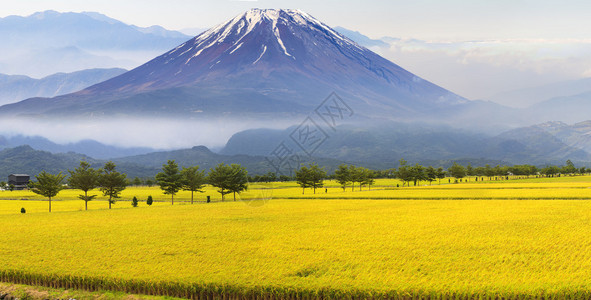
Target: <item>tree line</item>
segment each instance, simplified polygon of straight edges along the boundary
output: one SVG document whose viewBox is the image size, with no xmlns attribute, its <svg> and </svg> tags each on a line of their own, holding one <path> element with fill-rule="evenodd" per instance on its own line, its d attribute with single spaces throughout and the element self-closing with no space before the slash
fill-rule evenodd
<svg viewBox="0 0 591 300">
<path fill-rule="evenodd" d="M 469 163 L 465 166 L 455 162 L 449 168 L 445 169 L 442 167 L 435 168 L 431 166 L 426 167 L 419 164 L 409 165 L 407 161 L 401 158 L 399 168 L 379 171 L 375 171 L 376 178 L 398 178 L 403 182 L 403 186 L 412 183 L 416 186 L 418 182 L 425 181 L 429 182 L 430 184 L 434 181 L 449 177 L 461 180 L 466 177 L 475 177 L 474 180 L 478 180 L 478 176 L 483 180 L 486 176 L 490 181 L 494 178 L 507 178 L 512 175 L 519 176 L 542 176 L 551 177 L 563 175 L 571 175 L 591 173 L 591 169 L 584 167 L 577 168 L 571 160 L 567 160 L 565 166 L 560 166 L 550 165 L 540 168 L 536 166 L 527 164 L 510 166 L 502 165 L 491 166 L 489 165 L 474 167 Z"/>
<path fill-rule="evenodd" d="M 397 178 L 401 180 L 403 186 L 410 186 L 411 182 L 415 186 L 420 182 L 426 181 L 430 184 L 437 180 L 440 184 L 442 179 L 449 177 L 460 180 L 468 176 L 470 177 L 477 176 L 474 180 L 478 180 L 478 176 L 483 177 L 487 177 L 491 180 L 500 177 L 505 178 L 510 175 L 525 176 L 531 176 L 535 175 L 553 177 L 562 175 L 591 173 L 591 169 L 584 167 L 577 168 L 571 160 L 567 160 L 565 166 L 556 166 L 552 165 L 541 168 L 529 164 L 508 166 L 497 165 L 493 167 L 488 164 L 474 168 L 470 163 L 465 166 L 455 162 L 448 168 L 428 166 L 426 167 L 419 164 L 409 165 L 406 160 L 401 159 L 399 168 L 376 171 L 353 165 L 342 164 L 338 166 L 333 175 L 327 176 L 326 171 L 314 163 L 302 167 L 295 171 L 295 179 L 304 194 L 306 188 L 312 188 L 314 193 L 324 186 L 323 179 L 333 179 L 339 183 L 344 191 L 350 185 L 353 192 L 356 183 L 360 190 L 364 185 L 370 189 L 376 178 Z"/>
<path fill-rule="evenodd" d="M 376 171 L 353 165 L 342 164 L 328 177 L 326 171 L 315 163 L 300 166 L 295 172 L 294 178 L 282 175 L 278 177 L 273 172 L 253 177 L 248 176 L 247 170 L 238 164 L 228 164 L 221 163 L 210 169 L 207 174 L 197 166 L 179 168 L 174 160 L 169 160 L 162 167 L 162 171 L 155 176 L 155 183 L 160 186 L 164 194 L 171 195 L 171 204 L 174 204 L 174 197 L 180 190 L 191 191 L 191 204 L 193 204 L 195 192 L 203 193 L 206 184 L 216 187 L 224 202 L 225 195 L 232 193 L 235 202 L 236 195 L 248 189 L 248 182 L 274 181 L 278 179 L 282 181 L 295 180 L 305 194 L 305 188 L 311 188 L 315 194 L 317 189 L 324 187 L 324 179 L 333 179 L 339 183 L 344 192 L 349 185 L 354 191 L 356 184 L 360 191 L 363 186 L 371 187 L 377 178 L 399 178 L 404 186 L 412 183 L 416 186 L 421 180 L 431 183 L 449 176 L 461 181 L 465 176 L 488 177 L 506 177 L 510 175 L 527 176 L 536 175 L 554 177 L 563 174 L 580 174 L 591 173 L 591 169 L 584 167 L 577 168 L 569 159 L 564 166 L 548 166 L 541 168 L 531 165 L 498 166 L 492 167 L 488 165 L 473 168 L 471 164 L 464 166 L 455 162 L 446 170 L 441 167 L 435 168 L 431 166 L 425 167 L 419 164 L 409 165 L 407 161 L 401 158 L 399 168 Z M 89 191 L 97 188 L 108 198 L 109 210 L 125 188 L 132 183 L 128 180 L 126 174 L 118 172 L 114 163 L 109 161 L 102 168 L 94 169 L 86 161 L 81 161 L 79 167 L 68 171 L 69 177 L 61 173 L 51 174 L 44 171 L 35 176 L 36 180 L 28 185 L 32 191 L 49 199 L 49 209 L 51 213 L 51 199 L 66 187 L 81 190 L 84 194 L 77 196 L 85 202 L 85 208 L 88 209 L 88 202 L 93 200 L 97 195 L 88 195 Z M 132 182 L 136 184 L 139 179 L 135 178 Z"/>
<path fill-rule="evenodd" d="M 360 190 L 364 185 L 370 187 L 375 182 L 376 172 L 363 167 L 359 167 L 352 165 L 347 165 L 343 164 L 339 165 L 332 176 L 327 176 L 326 171 L 315 163 L 310 163 L 308 166 L 302 165 L 299 169 L 295 171 L 295 177 L 296 183 L 302 187 L 302 194 L 304 194 L 306 188 L 312 188 L 315 195 L 316 189 L 324 187 L 324 180 L 331 178 L 336 180 L 341 186 L 344 192 L 349 184 L 353 192 L 356 182 Z"/>
<path fill-rule="evenodd" d="M 114 163 L 109 161 L 101 168 L 95 169 L 87 162 L 81 161 L 79 166 L 73 170 L 68 170 L 69 175 L 67 179 L 65 173 L 51 174 L 44 171 L 35 176 L 36 181 L 30 182 L 29 187 L 31 191 L 48 198 L 49 206 L 49 212 L 51 212 L 51 200 L 62 190 L 66 188 L 77 189 L 84 193 L 77 197 L 85 202 L 85 209 L 88 210 L 88 202 L 93 200 L 97 195 L 89 195 L 90 191 L 98 188 L 104 196 L 108 197 L 109 209 L 111 209 L 116 200 L 121 197 L 121 192 L 132 183 L 127 178 L 126 174 L 118 172 Z M 163 166 L 161 171 L 156 175 L 155 180 L 162 190 L 164 194 L 171 195 L 171 204 L 174 204 L 174 197 L 180 190 L 191 191 L 191 204 L 193 204 L 195 192 L 204 192 L 203 187 L 207 184 L 214 186 L 222 196 L 224 202 L 224 196 L 230 193 L 234 193 L 234 202 L 237 194 L 247 189 L 248 177 L 246 169 L 237 164 L 227 165 L 223 163 L 218 164 L 215 168 L 211 168 L 207 175 L 204 170 L 200 170 L 198 165 L 180 169 L 174 160 L 169 160 Z M 137 197 L 131 202 L 137 206 Z M 148 200 L 150 205 L 152 201 L 151 195 Z"/>
</svg>

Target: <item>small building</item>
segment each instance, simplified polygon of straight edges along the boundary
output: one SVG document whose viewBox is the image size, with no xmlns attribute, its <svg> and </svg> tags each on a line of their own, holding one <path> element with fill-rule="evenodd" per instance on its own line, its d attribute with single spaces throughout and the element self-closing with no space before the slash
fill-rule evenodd
<svg viewBox="0 0 591 300">
<path fill-rule="evenodd" d="M 30 176 L 26 174 L 12 174 L 8 176 L 8 186 L 13 185 L 16 190 L 22 190 L 27 188 L 30 180 Z"/>
</svg>

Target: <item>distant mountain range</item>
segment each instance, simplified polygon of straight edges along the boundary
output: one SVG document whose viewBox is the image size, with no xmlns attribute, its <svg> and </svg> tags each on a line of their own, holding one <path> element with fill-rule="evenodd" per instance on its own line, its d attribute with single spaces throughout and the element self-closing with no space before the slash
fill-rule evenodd
<svg viewBox="0 0 591 300">
<path fill-rule="evenodd" d="M 60 72 L 72 72 L 84 69 L 121 67 L 126 68 L 133 68 L 153 57 L 185 41 L 191 37 L 178 32 L 170 31 L 158 26 L 142 28 L 126 24 L 98 13 L 91 12 L 77 13 L 61 13 L 53 11 L 43 11 L 26 17 L 12 16 L 0 18 L 0 50 L 4 54 L 0 59 L 0 73 L 26 75 L 37 78 L 43 77 Z"/>
<path fill-rule="evenodd" d="M 177 118 L 233 116 L 275 119 L 283 119 L 289 116 L 303 116 L 314 110 L 323 98 L 334 92 L 346 99 L 353 110 L 367 117 L 396 118 L 435 117 L 443 110 L 453 112 L 456 106 L 467 103 L 466 99 L 414 75 L 347 38 L 304 12 L 296 10 L 265 10 L 253 9 L 209 30 L 135 69 L 79 92 L 50 99 L 32 99 L 0 108 L 1 115 L 93 116 L 126 115 L 167 116 Z"/>
<path fill-rule="evenodd" d="M 0 136 L 0 149 L 6 149 L 26 145 L 38 150 L 54 153 L 66 153 L 70 152 L 82 154 L 86 156 L 98 159 L 111 159 L 121 157 L 150 153 L 155 151 L 155 149 L 134 147 L 126 148 L 106 145 L 93 140 L 84 140 L 74 143 L 58 144 L 40 136 L 27 136 L 18 135 L 14 136 Z"/>
<path fill-rule="evenodd" d="M 88 159 L 99 165 L 105 159 L 113 158 L 133 176 L 153 176 L 167 159 L 177 159 L 181 165 L 199 164 L 206 169 L 220 162 L 243 163 L 253 174 L 271 171 L 266 159 L 283 140 L 291 141 L 297 124 L 317 125 L 313 117 L 343 119 L 343 113 L 353 117 L 350 123 L 331 124 L 327 121 L 311 129 L 323 132 L 327 138 L 311 156 L 300 151 L 303 162 L 316 161 L 330 169 L 343 162 L 353 163 L 377 169 L 395 167 L 399 159 L 445 165 L 455 160 L 483 163 L 500 163 L 561 164 L 568 158 L 578 163 L 591 162 L 590 124 L 586 122 L 570 126 L 560 122 L 542 123 L 551 120 L 566 120 L 570 123 L 590 119 L 586 114 L 591 110 L 591 92 L 586 91 L 584 82 L 548 91 L 548 99 L 528 108 L 510 108 L 488 101 L 471 101 L 415 75 L 371 51 L 367 47 L 384 47 L 384 40 L 375 40 L 343 28 L 333 29 L 307 14 L 297 10 L 265 10 L 253 9 L 192 38 L 159 27 L 141 28 L 128 25 L 96 13 L 69 13 L 43 12 L 26 18 L 10 17 L 0 19 L 0 39 L 14 25 L 14 31 L 24 30 L 28 36 L 8 38 L 8 42 L 0 47 L 18 47 L 20 39 L 35 40 L 36 30 L 25 30 L 26 24 L 40 30 L 40 52 L 48 45 L 64 44 L 70 54 L 64 60 L 75 61 L 79 52 L 105 53 L 119 50 L 130 53 L 158 51 L 159 47 L 166 47 L 167 52 L 130 71 L 114 70 L 122 73 L 78 91 L 73 78 L 87 78 L 86 82 L 104 76 L 92 71 L 58 75 L 36 81 L 22 77 L 0 77 L 0 85 L 8 84 L 0 91 L 16 99 L 27 92 L 37 97 L 0 107 L 0 118 L 7 119 L 23 116 L 21 125 L 30 126 L 40 119 L 57 123 L 67 119 L 70 127 L 77 127 L 79 121 L 94 120 L 109 123 L 115 118 L 132 122 L 138 118 L 149 119 L 150 125 L 140 130 L 156 141 L 160 134 L 177 136 L 189 146 L 202 144 L 187 138 L 187 133 L 211 130 L 212 126 L 228 126 L 230 121 L 240 124 L 256 121 L 258 129 L 237 132 L 218 155 L 203 147 L 157 152 L 153 149 L 136 147 L 123 148 L 105 145 L 94 141 L 92 136 L 78 143 L 59 145 L 42 138 L 15 136 L 0 139 L 0 149 L 4 149 L 6 165 L 32 174 L 37 168 L 20 161 L 27 158 L 10 149 L 28 143 L 32 148 L 18 148 L 34 158 L 31 162 L 55 162 L 52 170 L 69 169 L 76 160 Z M 181 123 L 172 131 L 157 131 L 160 119 L 179 121 L 199 121 L 203 123 Z M 125 137 L 138 134 L 139 130 L 122 126 L 101 131 Z M 343 105 L 319 107 L 320 102 L 333 92 Z M 48 93 L 60 93 L 68 86 L 74 92 L 54 97 Z M 45 35 L 58 35 L 52 44 Z M 50 50 L 58 57 L 65 52 Z M 49 60 L 53 58 L 41 55 L 38 59 Z M 37 153 L 33 148 L 52 152 Z M 574 94 L 562 94 L 570 88 Z M 293 142 L 292 149 L 300 149 Z"/>
<path fill-rule="evenodd" d="M 416 124 L 382 124 L 379 129 L 363 129 L 342 125 L 311 157 L 300 150 L 298 163 L 317 162 L 331 174 L 340 163 L 350 163 L 375 169 L 387 169 L 397 167 L 399 158 L 403 158 L 412 163 L 448 167 L 455 161 L 464 164 L 471 163 L 475 166 L 503 164 L 533 164 L 542 167 L 548 164 L 563 165 L 569 158 L 578 166 L 590 166 L 591 156 L 591 120 L 571 126 L 558 122 L 551 122 L 512 130 L 497 136 L 486 136 L 440 127 L 432 127 Z M 253 175 L 277 171 L 269 162 L 274 150 L 294 130 L 291 128 L 285 131 L 264 129 L 241 132 L 232 137 L 221 153 L 215 153 L 203 146 L 187 149 L 153 152 L 116 158 L 112 159 L 121 171 L 127 173 L 129 177 L 153 177 L 169 159 L 173 159 L 181 166 L 197 165 L 206 170 L 220 163 L 239 163 Z M 0 147 L 0 179 L 12 173 L 25 173 L 34 175 L 43 170 L 54 173 L 75 168 L 83 160 L 90 162 L 93 167 L 101 167 L 107 159 L 96 159 L 86 155 L 73 152 L 52 153 L 48 151 L 36 150 L 29 146 Z M 93 147 L 99 151 L 116 153 L 117 149 L 89 141 L 89 142 L 63 146 L 63 150 L 78 148 L 84 151 Z M 44 145 L 38 140 L 23 137 L 12 140 L 16 143 L 36 142 L 39 148 L 50 149 L 55 146 L 48 142 Z M 287 175 L 293 175 L 293 170 L 280 170 Z M 0 145 L 6 145 L 5 138 L 0 140 Z M 150 149 L 135 149 L 146 151 Z"/>
<path fill-rule="evenodd" d="M 153 177 L 162 170 L 162 165 L 170 159 L 174 159 L 181 167 L 199 165 L 201 169 L 207 171 L 222 162 L 227 164 L 236 163 L 245 167 L 251 175 L 263 174 L 273 171 L 268 165 L 265 157 L 241 155 L 222 155 L 214 153 L 204 146 L 187 149 L 151 153 L 142 155 L 111 159 L 116 163 L 118 170 L 127 174 L 128 178 L 138 177 L 142 178 Z M 0 149 L 0 181 L 5 181 L 8 175 L 16 173 L 35 175 L 42 171 L 53 173 L 61 172 L 67 175 L 67 170 L 72 170 L 78 166 L 81 160 L 88 161 L 94 169 L 102 167 L 107 160 L 96 159 L 80 154 L 72 152 L 64 153 L 54 153 L 34 149 L 27 145 L 10 148 Z M 316 162 L 324 167 L 328 172 L 332 172 L 342 162 L 334 159 L 316 158 L 308 158 L 301 161 L 305 163 Z M 290 174 L 285 175 L 293 175 L 293 169 Z"/>
<path fill-rule="evenodd" d="M 0 105 L 11 103 L 34 97 L 53 97 L 78 91 L 87 87 L 119 75 L 127 71 L 123 69 L 116 68 L 114 69 L 92 69 L 68 73 L 58 73 L 40 79 L 36 79 L 22 75 L 10 75 L 0 74 Z"/>
<path fill-rule="evenodd" d="M 357 31 L 350 30 L 342 27 L 337 26 L 333 29 L 338 32 L 352 40 L 360 45 L 368 48 L 375 47 L 388 47 L 389 45 L 388 43 L 380 39 L 372 39 L 368 37 Z"/>
<path fill-rule="evenodd" d="M 527 164 L 541 165 L 549 163 L 562 164 L 568 159 L 581 163 L 591 162 L 591 151 L 587 152 L 591 147 L 591 142 L 587 136 L 591 132 L 588 121 L 585 126 L 564 127 L 559 130 L 545 130 L 545 124 L 511 130 L 498 135 L 490 136 L 439 125 L 435 126 L 415 123 L 384 123 L 370 127 L 364 127 L 345 125 L 338 127 L 313 155 L 320 157 L 326 157 L 382 169 L 397 165 L 400 157 L 412 162 L 430 162 L 438 164 L 447 161 L 461 160 L 474 162 L 501 161 L 510 164 Z M 270 155 L 279 144 L 294 131 L 294 127 L 286 130 L 272 130 L 268 129 L 248 130 L 234 135 L 220 153 L 228 155 L 244 154 L 251 155 Z M 295 145 L 291 149 L 298 149 Z M 299 154 L 305 156 L 304 152 Z"/>
<path fill-rule="evenodd" d="M 514 107 L 524 108 L 536 105 L 552 99 L 561 98 L 575 97 L 579 95 L 591 92 L 591 77 L 582 79 L 566 81 L 523 89 L 516 90 L 498 94 L 489 98 L 489 100 L 509 106 Z"/>
<path fill-rule="evenodd" d="M 568 125 L 562 122 L 548 122 L 524 128 L 521 130 L 537 131 L 541 130 L 551 135 L 562 142 L 571 147 L 577 148 L 585 151 L 591 153 L 591 121 L 586 121 Z"/>
</svg>

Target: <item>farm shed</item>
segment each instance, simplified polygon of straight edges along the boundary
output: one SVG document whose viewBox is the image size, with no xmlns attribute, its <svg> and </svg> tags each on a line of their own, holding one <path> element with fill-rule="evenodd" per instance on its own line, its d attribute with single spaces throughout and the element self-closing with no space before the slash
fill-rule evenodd
<svg viewBox="0 0 591 300">
<path fill-rule="evenodd" d="M 26 174 L 12 174 L 8 176 L 8 185 L 14 185 L 15 189 L 18 190 L 22 190 L 26 188 L 30 180 L 30 176 Z"/>
</svg>

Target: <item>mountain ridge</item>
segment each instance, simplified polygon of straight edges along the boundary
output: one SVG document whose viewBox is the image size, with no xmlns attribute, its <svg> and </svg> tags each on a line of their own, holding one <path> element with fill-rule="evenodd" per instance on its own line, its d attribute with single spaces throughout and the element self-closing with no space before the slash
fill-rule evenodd
<svg viewBox="0 0 591 300">
<path fill-rule="evenodd" d="M 126 72 L 126 69 L 115 68 L 110 69 L 90 69 L 78 71 L 70 73 L 57 73 L 39 79 L 35 79 L 24 75 L 10 75 L 0 74 L 0 105 L 11 103 L 29 98 L 40 97 L 53 97 L 78 91 Z"/>
<path fill-rule="evenodd" d="M 44 77 L 59 72 L 74 72 L 82 69 L 99 68 L 134 68 L 153 56 L 181 43 L 191 37 L 181 33 L 157 28 L 143 28 L 127 24 L 98 13 L 88 12 L 79 13 L 69 12 L 43 11 L 27 16 L 8 16 L 0 19 L 0 49 L 5 55 L 0 58 L 0 73 L 11 74 L 22 74 L 36 78 Z"/>
<path fill-rule="evenodd" d="M 389 117 L 393 115 L 404 116 L 408 113 L 421 114 L 425 107 L 442 107 L 467 103 L 466 99 L 418 77 L 345 37 L 304 12 L 296 10 L 261 10 L 253 9 L 207 31 L 135 69 L 76 93 L 43 101 L 43 106 L 38 105 L 40 100 L 30 99 L 24 102 L 0 108 L 1 113 L 66 114 L 71 103 L 75 113 L 110 114 L 122 103 L 132 103 L 139 108 L 135 113 L 163 113 L 162 107 L 143 105 L 146 100 L 158 97 L 162 99 L 175 98 L 175 108 L 189 112 L 199 111 L 199 116 L 208 115 L 207 105 L 212 103 L 243 102 L 238 107 L 265 107 L 279 102 L 292 103 L 284 108 L 276 106 L 274 113 L 293 113 L 295 107 L 301 107 L 299 114 L 304 114 L 314 109 L 320 100 L 336 90 L 343 98 L 348 98 L 354 108 L 362 114 Z M 191 89 L 196 89 L 191 95 L 177 96 Z M 207 97 L 222 96 L 210 102 Z M 256 115 L 256 108 L 248 112 Z"/>
</svg>

